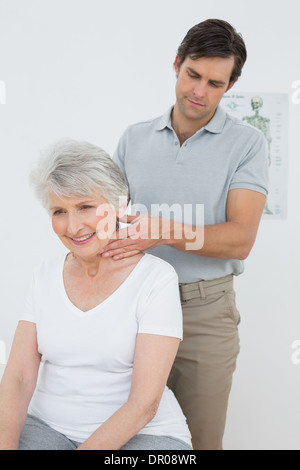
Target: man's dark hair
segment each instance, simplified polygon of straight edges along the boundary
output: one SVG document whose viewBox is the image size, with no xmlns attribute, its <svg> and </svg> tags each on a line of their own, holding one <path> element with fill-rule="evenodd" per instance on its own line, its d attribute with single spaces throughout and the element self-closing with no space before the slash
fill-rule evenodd
<svg viewBox="0 0 300 470">
<path fill-rule="evenodd" d="M 245 62 L 247 58 L 247 50 L 242 36 L 226 21 L 217 19 L 209 19 L 196 25 L 190 29 L 181 44 L 177 52 L 179 59 L 179 67 L 188 56 L 194 60 L 206 57 L 215 57 L 228 58 L 234 56 L 235 62 L 230 80 L 230 83 L 236 81 L 241 74 Z"/>
</svg>

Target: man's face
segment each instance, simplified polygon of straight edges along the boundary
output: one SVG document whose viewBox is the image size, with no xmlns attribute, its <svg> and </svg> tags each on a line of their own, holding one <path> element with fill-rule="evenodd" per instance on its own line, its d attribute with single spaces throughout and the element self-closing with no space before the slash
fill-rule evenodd
<svg viewBox="0 0 300 470">
<path fill-rule="evenodd" d="M 202 58 L 193 60 L 188 56 L 179 67 L 179 59 L 177 55 L 174 65 L 178 77 L 176 85 L 176 96 L 177 100 L 176 105 L 180 114 L 186 118 L 192 120 L 198 120 L 201 125 L 206 125 L 213 116 L 217 107 L 225 92 L 229 90 L 234 84 L 234 82 L 230 83 L 230 79 L 234 65 L 234 57 L 226 58 L 213 57 L 211 58 Z"/>
</svg>

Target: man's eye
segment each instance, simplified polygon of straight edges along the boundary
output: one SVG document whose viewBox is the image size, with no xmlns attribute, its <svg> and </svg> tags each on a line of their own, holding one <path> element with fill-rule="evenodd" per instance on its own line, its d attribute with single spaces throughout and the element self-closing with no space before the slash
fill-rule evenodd
<svg viewBox="0 0 300 470">
<path fill-rule="evenodd" d="M 189 77 L 193 79 L 197 79 L 198 77 L 190 72 L 189 71 L 187 72 Z"/>
<path fill-rule="evenodd" d="M 81 206 L 81 210 L 87 210 L 93 208 L 93 206 L 85 205 L 83 206 Z"/>
</svg>

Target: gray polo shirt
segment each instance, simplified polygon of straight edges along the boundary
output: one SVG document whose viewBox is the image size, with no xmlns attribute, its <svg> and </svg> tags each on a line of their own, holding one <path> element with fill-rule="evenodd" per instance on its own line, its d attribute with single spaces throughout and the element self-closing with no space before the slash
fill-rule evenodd
<svg viewBox="0 0 300 470">
<path fill-rule="evenodd" d="M 219 106 L 214 116 L 208 124 L 198 131 L 181 146 L 171 123 L 171 110 L 161 117 L 129 126 L 121 138 L 113 159 L 120 167 L 127 180 L 130 189 L 131 201 L 135 208 L 140 204 L 147 208 L 148 214 L 166 216 L 166 212 L 156 213 L 158 206 L 163 204 L 167 207 L 181 207 L 182 222 L 201 226 L 199 205 L 204 205 L 204 224 L 208 225 L 226 222 L 226 204 L 228 191 L 238 188 L 253 190 L 267 195 L 268 177 L 267 147 L 264 135 L 257 129 L 229 115 Z M 231 259 L 207 258 L 185 252 L 163 245 L 151 250 L 151 254 L 158 256 L 173 265 L 178 274 L 180 283 L 185 283 L 215 279 L 231 273 L 238 275 L 244 271 L 243 261 Z M 180 211 L 174 210 L 175 217 L 169 210 L 169 218 L 179 221 Z M 192 205 L 193 211 L 189 211 Z"/>
</svg>

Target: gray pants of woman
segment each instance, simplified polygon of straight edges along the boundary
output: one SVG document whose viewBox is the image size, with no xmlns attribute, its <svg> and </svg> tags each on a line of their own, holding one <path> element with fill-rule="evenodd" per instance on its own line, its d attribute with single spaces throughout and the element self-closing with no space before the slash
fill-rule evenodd
<svg viewBox="0 0 300 470">
<path fill-rule="evenodd" d="M 20 438 L 19 445 L 19 450 L 75 450 L 82 444 L 71 440 L 64 435 L 56 431 L 40 420 L 32 416 L 28 415 L 25 426 Z M 172 437 L 165 436 L 143 435 L 136 435 L 130 440 L 119 450 L 193 450 L 190 446 L 183 441 Z"/>
</svg>

